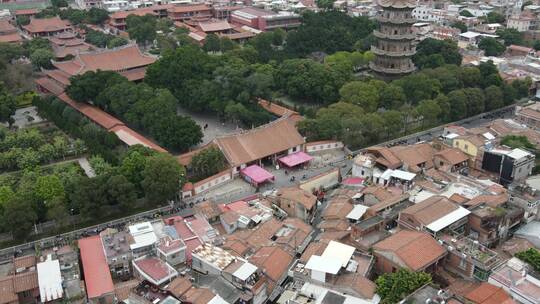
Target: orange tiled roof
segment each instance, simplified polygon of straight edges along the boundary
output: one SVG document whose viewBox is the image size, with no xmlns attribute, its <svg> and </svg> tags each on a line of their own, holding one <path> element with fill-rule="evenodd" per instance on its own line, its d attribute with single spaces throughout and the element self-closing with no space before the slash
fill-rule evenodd
<svg viewBox="0 0 540 304">
<path fill-rule="evenodd" d="M 47 76 L 57 81 L 66 86 L 67 86 L 70 84 L 70 80 L 69 79 L 70 75 L 60 70 L 46 70 L 45 73 Z"/>
<path fill-rule="evenodd" d="M 210 11 L 211 9 L 210 7 L 204 4 L 199 4 L 201 5 L 190 5 L 174 6 L 167 9 L 168 12 L 175 13 L 184 13 L 188 12 L 205 11 Z"/>
<path fill-rule="evenodd" d="M 388 148 L 375 146 L 376 147 L 370 147 L 366 149 L 367 153 L 369 153 L 373 154 L 377 157 L 376 162 L 377 162 L 388 168 L 393 169 L 397 169 L 400 165 L 401 167 L 401 162 L 399 158 L 397 158 L 395 154 Z"/>
<path fill-rule="evenodd" d="M 0 35 L 0 42 L 7 43 L 19 42 L 22 41 L 22 37 L 17 33 L 11 33 L 13 34 Z"/>
<path fill-rule="evenodd" d="M 9 277 L 6 277 L 0 278 L 0 304 L 13 303 L 17 303 L 18 299 L 18 295 L 14 292 L 13 279 L 10 275 Z"/>
<path fill-rule="evenodd" d="M 6 19 L 0 19 L 0 34 L 17 32 L 16 31 L 16 28 Z"/>
<path fill-rule="evenodd" d="M 44 88 L 51 93 L 55 95 L 59 95 L 63 93 L 64 89 L 63 87 L 51 79 L 47 77 L 43 77 L 36 80 L 35 81 L 37 84 Z"/>
<path fill-rule="evenodd" d="M 287 118 L 283 118 L 251 130 L 242 133 L 234 134 L 216 138 L 215 142 L 220 148 L 231 165 L 235 166 L 257 160 L 267 156 L 275 154 L 288 149 L 294 147 L 304 144 L 305 140 L 298 132 L 293 121 Z"/>
<path fill-rule="evenodd" d="M 212 291 L 207 288 L 197 288 L 193 287 L 187 291 L 181 298 L 184 301 L 194 304 L 206 304 L 215 297 L 215 295 Z"/>
<path fill-rule="evenodd" d="M 36 266 L 36 257 L 33 255 L 26 255 L 28 256 L 17 257 L 19 258 L 14 258 L 13 262 L 13 266 L 15 270 L 22 268 L 26 269 L 31 267 Z"/>
<path fill-rule="evenodd" d="M 420 164 L 424 164 L 424 168 L 428 169 L 433 167 L 433 155 L 434 151 L 431 145 L 427 143 L 423 143 L 421 144 L 391 147 L 390 150 L 402 163 L 407 164 L 410 170 L 416 173 L 420 172 L 421 170 L 419 166 Z"/>
<path fill-rule="evenodd" d="M 411 215 L 421 223 L 421 224 L 426 226 L 433 222 L 458 209 L 460 207 L 451 201 L 447 198 L 443 196 L 433 196 L 407 208 L 402 211 L 403 214 L 407 214 Z"/>
<path fill-rule="evenodd" d="M 66 93 L 63 93 L 58 96 L 60 99 L 89 118 L 97 124 L 110 131 L 113 127 L 125 125 L 121 121 L 115 118 L 109 114 L 96 107 L 94 107 L 86 103 L 77 102 L 68 97 Z"/>
<path fill-rule="evenodd" d="M 95 71 L 99 70 L 108 71 L 124 71 L 136 68 L 144 67 L 155 62 L 155 58 L 148 56 L 142 54 L 136 45 L 128 45 L 128 46 L 102 51 L 98 52 L 82 53 L 77 55 L 73 60 L 61 62 L 53 62 L 53 65 L 57 68 L 72 76 L 73 75 L 82 74 L 88 71 Z"/>
<path fill-rule="evenodd" d="M 376 244 L 372 248 L 377 252 L 385 252 L 394 255 L 396 260 L 402 262 L 403 266 L 415 271 L 422 270 L 444 256 L 446 252 L 445 248 L 442 246 L 433 238 L 429 234 L 415 231 L 402 230 Z"/>
<path fill-rule="evenodd" d="M 257 103 L 267 111 L 275 115 L 280 117 L 284 116 L 288 114 L 298 114 L 298 112 L 294 111 L 282 106 L 263 99 L 259 99 Z"/>
<path fill-rule="evenodd" d="M 304 206 L 305 209 L 310 210 L 314 207 L 317 201 L 317 197 L 311 193 L 302 189 L 298 187 L 287 187 L 285 188 L 280 188 L 277 193 L 278 197 L 296 202 L 297 202 Z"/>
<path fill-rule="evenodd" d="M 40 11 L 37 9 L 20 9 L 15 11 L 15 15 L 33 15 L 38 13 Z"/>
<path fill-rule="evenodd" d="M 144 146 L 152 149 L 159 152 L 167 152 L 166 150 L 147 138 L 126 126 L 122 124 L 123 125 L 119 125 L 112 128 L 108 131 L 114 132 L 118 137 L 121 140 L 129 146 L 140 144 Z M 108 115 L 107 113 L 103 112 L 104 113 Z"/>
<path fill-rule="evenodd" d="M 191 289 L 192 285 L 190 281 L 184 277 L 177 277 L 168 285 L 167 290 L 168 291 L 172 293 L 176 298 L 179 298 L 184 294 Z"/>
<path fill-rule="evenodd" d="M 144 8 L 133 10 L 123 11 L 119 11 L 112 14 L 110 16 L 111 19 L 124 19 L 131 15 L 143 16 L 149 14 L 153 15 L 155 14 L 153 10 L 149 7 L 148 8 Z"/>
<path fill-rule="evenodd" d="M 29 24 L 22 27 L 28 32 L 33 33 L 50 32 L 54 32 L 66 30 L 72 27 L 69 22 L 61 19 L 57 17 L 39 19 L 35 18 L 32 18 Z"/>
<path fill-rule="evenodd" d="M 281 248 L 279 247 L 262 247 L 249 259 L 251 263 L 264 270 L 265 274 L 274 282 L 278 282 L 283 275 L 287 272 L 289 266 L 293 260 L 292 256 Z"/>
<path fill-rule="evenodd" d="M 516 303 L 508 294 L 503 288 L 495 286 L 491 284 L 483 282 L 480 286 L 471 291 L 465 295 L 466 298 L 474 303 L 479 304 L 514 304 Z"/>
<path fill-rule="evenodd" d="M 225 20 L 211 20 L 213 21 L 201 22 L 198 23 L 198 27 L 204 32 L 209 32 L 224 31 L 231 30 L 232 26 Z"/>
<path fill-rule="evenodd" d="M 35 271 L 28 271 L 30 272 L 26 272 L 19 274 L 17 274 L 13 276 L 14 291 L 17 293 L 21 292 L 26 291 L 32 290 L 39 287 L 38 283 L 38 279 L 37 272 Z"/>
<path fill-rule="evenodd" d="M 448 148 L 443 150 L 436 153 L 435 152 L 435 156 L 438 156 L 444 159 L 450 163 L 450 164 L 455 165 L 459 164 L 468 160 L 468 157 L 461 150 L 453 148 Z"/>
</svg>

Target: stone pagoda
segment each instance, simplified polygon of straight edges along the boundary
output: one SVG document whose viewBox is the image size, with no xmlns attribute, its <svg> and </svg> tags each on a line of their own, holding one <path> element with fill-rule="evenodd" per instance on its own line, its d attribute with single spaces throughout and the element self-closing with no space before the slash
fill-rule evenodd
<svg viewBox="0 0 540 304">
<path fill-rule="evenodd" d="M 376 56 L 374 61 L 370 63 L 370 68 L 383 79 L 394 79 L 413 72 L 416 68 L 411 58 L 416 53 L 415 41 L 415 35 L 412 30 L 412 26 L 416 21 L 412 15 L 412 12 L 416 5 L 416 0 L 379 0 L 379 5 L 382 9 L 377 16 L 378 26 L 373 33 L 377 40 L 371 49 Z"/>
</svg>

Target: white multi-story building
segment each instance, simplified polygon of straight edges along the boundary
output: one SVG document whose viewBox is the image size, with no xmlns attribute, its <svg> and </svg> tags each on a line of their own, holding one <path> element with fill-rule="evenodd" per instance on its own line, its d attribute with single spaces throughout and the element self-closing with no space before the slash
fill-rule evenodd
<svg viewBox="0 0 540 304">
<path fill-rule="evenodd" d="M 524 32 L 533 29 L 535 24 L 535 18 L 522 14 L 523 15 L 512 16 L 508 18 L 507 23 L 507 27 L 513 29 L 515 29 L 520 32 Z"/>
<path fill-rule="evenodd" d="M 419 6 L 414 9 L 412 13 L 414 18 L 418 20 L 419 21 L 427 22 L 444 23 L 444 21 L 447 20 L 448 11 L 440 9 L 436 9 L 426 6 Z"/>
<path fill-rule="evenodd" d="M 93 7 L 101 8 L 102 6 L 102 0 L 75 0 L 76 3 L 79 8 L 84 9 L 89 9 Z"/>
</svg>

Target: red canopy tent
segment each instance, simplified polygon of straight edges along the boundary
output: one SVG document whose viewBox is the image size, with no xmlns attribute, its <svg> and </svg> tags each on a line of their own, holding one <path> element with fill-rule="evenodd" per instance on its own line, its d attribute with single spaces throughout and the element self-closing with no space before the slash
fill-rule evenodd
<svg viewBox="0 0 540 304">
<path fill-rule="evenodd" d="M 278 159 L 281 163 L 290 168 L 310 161 L 314 158 L 313 157 L 305 153 L 306 152 L 299 151 L 280 158 Z"/>
<path fill-rule="evenodd" d="M 245 168 L 240 171 L 241 174 L 246 180 L 247 181 L 255 186 L 257 186 L 265 182 L 270 181 L 272 181 L 276 178 L 271 173 L 257 165 L 252 165 Z"/>
</svg>

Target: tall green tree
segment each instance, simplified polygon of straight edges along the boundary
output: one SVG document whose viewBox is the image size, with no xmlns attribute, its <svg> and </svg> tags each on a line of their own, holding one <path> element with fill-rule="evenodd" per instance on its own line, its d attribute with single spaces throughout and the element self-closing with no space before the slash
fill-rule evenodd
<svg viewBox="0 0 540 304">
<path fill-rule="evenodd" d="M 485 94 L 486 107 L 486 111 L 489 111 L 500 108 L 500 107 L 504 106 L 504 97 L 503 92 L 500 87 L 492 85 L 488 87 L 484 90 Z"/>
<path fill-rule="evenodd" d="M 29 202 L 25 200 L 22 196 L 17 195 L 5 203 L 3 215 L 3 221 L 4 228 L 12 233 L 13 237 L 17 240 L 25 241 L 32 231 L 33 226 L 37 219 L 36 213 Z"/>
<path fill-rule="evenodd" d="M 116 205 L 120 206 L 124 210 L 128 210 L 134 206 L 136 202 L 137 196 L 137 191 L 135 187 L 125 176 L 121 175 L 114 175 L 109 178 L 107 182 L 107 192 L 110 198 L 112 205 Z"/>
<path fill-rule="evenodd" d="M 210 148 L 202 151 L 197 154 L 192 158 L 191 165 L 191 169 L 196 179 L 203 179 L 207 177 L 211 176 L 223 170 L 226 166 L 226 160 L 223 154 L 220 149 L 214 148 Z"/>
<path fill-rule="evenodd" d="M 390 84 L 382 89 L 379 93 L 380 101 L 380 105 L 386 109 L 397 109 L 407 102 L 407 97 L 403 91 L 402 87 L 392 84 Z"/>
<path fill-rule="evenodd" d="M 416 108 L 416 110 L 420 116 L 422 116 L 423 120 L 422 122 L 423 126 L 427 125 L 428 126 L 434 125 L 438 122 L 438 118 L 441 112 L 441 109 L 439 105 L 436 101 L 432 100 L 424 100 L 420 102 Z"/>
<path fill-rule="evenodd" d="M 144 178 L 143 173 L 144 168 L 146 167 L 147 157 L 138 151 L 130 151 L 123 159 L 120 165 L 120 171 L 122 175 L 126 177 L 128 181 L 139 187 L 140 187 L 141 183 Z"/>
<path fill-rule="evenodd" d="M 341 97 L 341 101 L 355 104 L 363 108 L 367 112 L 372 112 L 376 111 L 379 105 L 379 93 L 377 88 L 372 84 L 360 81 L 354 81 L 346 84 L 341 88 L 339 92 Z"/>
<path fill-rule="evenodd" d="M 70 84 L 66 89 L 67 95 L 76 101 L 85 102 L 95 101 L 98 95 L 107 88 L 112 86 L 115 84 L 127 81 L 126 78 L 113 71 L 89 71 L 81 75 L 77 75 L 70 78 Z M 103 108 L 107 108 L 102 103 L 97 105 Z"/>
<path fill-rule="evenodd" d="M 51 61 L 54 57 L 54 56 L 52 52 L 46 49 L 38 49 L 36 50 L 30 54 L 30 62 L 31 60 L 33 66 L 37 69 L 43 68 L 48 69 L 52 68 L 52 64 Z"/>
<path fill-rule="evenodd" d="M 489 12 L 486 17 L 487 17 L 486 20 L 488 23 L 505 23 L 506 19 L 505 16 L 497 12 Z"/>
<path fill-rule="evenodd" d="M 500 56 L 506 49 L 506 47 L 494 38 L 490 37 L 485 37 L 478 43 L 478 47 L 483 50 L 484 50 L 486 56 Z"/>
<path fill-rule="evenodd" d="M 0 81 L 0 122 L 7 122 L 10 126 L 13 121 L 12 116 L 15 112 L 17 105 L 16 100 L 13 95 L 9 93 Z"/>
<path fill-rule="evenodd" d="M 462 60 L 462 56 L 459 51 L 457 43 L 451 40 L 438 40 L 431 38 L 426 38 L 419 43 L 417 47 L 417 51 L 413 58 L 415 65 L 421 69 L 426 68 L 435 68 L 447 64 L 451 64 L 460 65 Z"/>
<path fill-rule="evenodd" d="M 166 53 L 156 62 L 148 67 L 145 79 L 146 83 L 154 87 L 161 88 L 167 88 L 177 99 L 179 104 L 189 109 L 200 109 L 193 105 L 198 105 L 201 101 L 201 93 L 208 89 L 203 86 L 204 81 L 210 78 L 217 65 L 214 59 L 198 47 L 193 45 L 187 45 L 178 48 L 173 52 Z"/>
<path fill-rule="evenodd" d="M 287 41 L 285 45 L 285 52 L 291 56 L 296 57 L 302 57 L 315 52 L 323 52 L 327 54 L 332 54 L 338 51 L 352 51 L 357 43 L 362 40 L 369 41 L 366 43 L 359 43 L 359 45 L 367 45 L 368 49 L 370 45 L 369 39 L 366 39 L 376 27 L 376 22 L 367 17 L 352 17 L 343 12 L 335 10 L 327 10 L 318 13 L 307 11 L 302 15 L 303 19 L 302 25 L 295 31 L 290 31 L 287 35 Z"/>
<path fill-rule="evenodd" d="M 200 126 L 196 124 L 194 120 L 190 117 L 184 116 L 173 116 L 157 122 L 152 128 L 152 133 L 158 141 L 167 147 L 179 151 L 186 151 L 191 147 L 199 144 L 202 140 L 203 135 Z"/>
<path fill-rule="evenodd" d="M 182 167 L 175 158 L 167 154 L 158 154 L 148 159 L 143 174 L 144 180 L 143 178 L 142 185 L 148 202 L 152 205 L 156 205 L 166 203 L 167 200 L 174 199 L 179 192 L 185 181 L 185 168 Z"/>
<path fill-rule="evenodd" d="M 496 33 L 500 38 L 504 40 L 504 44 L 505 46 L 516 45 L 524 45 L 524 40 L 523 33 L 518 31 L 518 30 L 511 28 L 504 28 L 496 31 Z"/>
<path fill-rule="evenodd" d="M 87 12 L 86 22 L 97 25 L 102 24 L 109 18 L 108 13 L 105 9 L 98 8 L 94 7 L 91 7 Z"/>
<path fill-rule="evenodd" d="M 37 178 L 37 181 L 35 186 L 35 190 L 37 197 L 41 200 L 45 202 L 51 202 L 53 198 L 58 198 L 63 199 L 65 195 L 64 187 L 59 177 L 55 175 L 45 175 Z"/>
<path fill-rule="evenodd" d="M 146 45 L 152 42 L 156 37 L 156 28 L 157 24 L 156 17 L 149 14 L 142 16 L 135 15 L 131 14 L 126 19 L 126 25 L 130 38 L 136 40 L 140 44 Z"/>
<path fill-rule="evenodd" d="M 450 116 L 451 120 L 459 120 L 466 117 L 467 113 L 467 105 L 468 99 L 466 94 L 461 90 L 456 90 L 448 94 L 448 98 L 450 105 Z"/>
<path fill-rule="evenodd" d="M 203 49 L 207 52 L 213 52 L 211 53 L 219 52 L 220 50 L 220 41 L 219 37 L 215 34 L 208 34 L 205 39 L 204 46 L 203 44 Z"/>
</svg>

